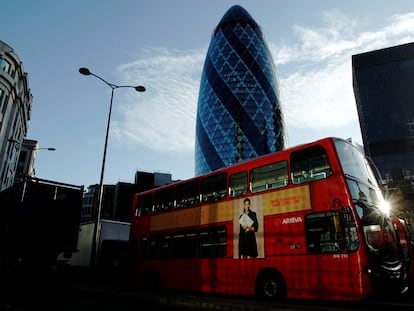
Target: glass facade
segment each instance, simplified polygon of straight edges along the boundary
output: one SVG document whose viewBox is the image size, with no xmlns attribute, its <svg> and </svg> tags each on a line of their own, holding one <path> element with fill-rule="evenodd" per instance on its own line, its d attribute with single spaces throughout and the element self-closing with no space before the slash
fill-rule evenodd
<svg viewBox="0 0 414 311">
<path fill-rule="evenodd" d="M 414 81 L 414 43 L 397 46 L 356 55 L 352 55 L 353 78 L 354 90 L 365 152 L 375 163 L 383 177 L 389 181 L 406 180 L 411 179 L 414 175 Z"/>
<path fill-rule="evenodd" d="M 239 5 L 235 5 L 227 11 L 215 29 L 209 46 L 202 73 L 198 101 L 196 125 L 195 160 L 195 174 L 199 175 L 266 154 L 284 149 L 286 144 L 286 137 L 283 113 L 279 97 L 279 90 L 274 63 L 269 49 L 264 39 L 260 28 L 247 11 Z"/>
</svg>

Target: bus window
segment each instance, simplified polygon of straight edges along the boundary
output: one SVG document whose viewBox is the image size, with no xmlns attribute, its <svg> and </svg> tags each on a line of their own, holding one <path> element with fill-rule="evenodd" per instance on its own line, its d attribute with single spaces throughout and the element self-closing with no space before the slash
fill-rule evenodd
<svg viewBox="0 0 414 311">
<path fill-rule="evenodd" d="M 343 220 L 345 229 L 345 237 L 348 249 L 351 251 L 354 251 L 358 249 L 359 245 L 359 239 L 357 231 L 356 222 L 351 209 L 349 206 L 343 206 L 342 209 Z"/>
<path fill-rule="evenodd" d="M 137 206 L 138 211 L 137 216 L 143 216 L 148 214 L 152 212 L 153 208 L 152 196 L 152 192 L 148 194 L 141 196 L 139 196 Z"/>
<path fill-rule="evenodd" d="M 198 203 L 197 197 L 198 199 L 198 194 L 199 190 L 198 186 L 198 182 L 199 181 L 196 180 L 192 181 L 177 185 L 176 190 L 176 207 L 179 208 L 193 206 Z"/>
<path fill-rule="evenodd" d="M 288 167 L 286 161 L 280 161 L 282 162 L 275 163 L 268 165 L 252 169 L 251 174 L 251 192 L 257 192 L 264 191 L 270 189 L 282 187 L 286 186 L 288 183 Z"/>
<path fill-rule="evenodd" d="M 227 179 L 227 174 L 225 173 L 209 176 L 201 180 L 201 193 L 203 202 L 212 202 L 220 200 L 225 199 L 226 195 Z"/>
<path fill-rule="evenodd" d="M 169 233 L 164 233 L 160 234 L 155 234 L 150 237 L 149 249 L 150 251 L 150 258 L 153 259 L 164 259 L 169 257 L 170 243 L 171 239 Z"/>
<path fill-rule="evenodd" d="M 343 228 L 338 211 L 333 211 L 327 212 L 309 214 L 305 218 L 306 242 L 308 251 L 313 253 L 328 252 L 334 252 L 343 251 L 345 248 L 345 242 Z"/>
<path fill-rule="evenodd" d="M 147 236 L 143 236 L 141 240 L 141 244 L 139 248 L 139 252 L 138 254 L 139 258 L 144 259 L 148 258 L 148 249 L 149 241 Z"/>
<path fill-rule="evenodd" d="M 247 184 L 248 186 L 247 172 L 243 171 L 244 172 L 237 173 L 230 176 L 229 183 L 229 196 L 231 197 L 235 197 L 242 196 L 246 194 L 247 194 Z"/>
<path fill-rule="evenodd" d="M 175 188 L 172 187 L 164 189 L 155 192 L 154 197 L 154 206 L 156 212 L 160 211 L 167 210 L 173 207 L 174 199 L 174 189 Z"/>
<path fill-rule="evenodd" d="M 199 237 L 199 257 L 204 258 L 217 258 L 226 256 L 227 247 L 226 226 L 216 226 L 214 227 L 204 228 L 200 230 Z"/>
<path fill-rule="evenodd" d="M 172 238 L 172 258 L 194 258 L 196 255 L 196 233 L 195 229 L 191 229 L 193 230 L 180 231 L 173 233 Z"/>
<path fill-rule="evenodd" d="M 331 170 L 326 151 L 322 147 L 318 146 L 314 146 L 300 151 L 295 152 L 291 154 L 291 167 L 292 181 L 294 184 L 298 184 L 315 180 L 323 179 L 329 177 L 331 174 Z"/>
</svg>

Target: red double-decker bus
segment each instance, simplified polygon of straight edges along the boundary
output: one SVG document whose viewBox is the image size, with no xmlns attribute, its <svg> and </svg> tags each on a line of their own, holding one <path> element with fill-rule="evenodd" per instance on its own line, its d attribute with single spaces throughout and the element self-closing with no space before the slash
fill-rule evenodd
<svg viewBox="0 0 414 311">
<path fill-rule="evenodd" d="M 327 138 L 298 146 L 203 175 L 144 192 L 135 195 L 130 235 L 133 258 L 133 282 L 145 288 L 160 288 L 243 295 L 257 295 L 264 298 L 277 299 L 289 298 L 302 299 L 358 300 L 367 298 L 376 293 L 400 292 L 405 281 L 404 262 L 400 245 L 392 222 L 381 209 L 384 199 L 369 165 L 361 151 L 350 142 L 336 138 Z"/>
</svg>

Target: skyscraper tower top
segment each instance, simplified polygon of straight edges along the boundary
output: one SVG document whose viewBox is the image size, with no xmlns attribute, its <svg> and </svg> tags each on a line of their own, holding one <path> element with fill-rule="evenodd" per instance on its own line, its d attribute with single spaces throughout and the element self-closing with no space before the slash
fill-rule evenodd
<svg viewBox="0 0 414 311">
<path fill-rule="evenodd" d="M 238 24 L 239 24 L 245 27 L 248 23 L 253 29 L 260 31 L 260 27 L 259 26 L 251 16 L 244 8 L 239 5 L 235 5 L 229 9 L 222 18 L 217 26 L 214 31 L 214 35 L 216 34 L 219 29 L 223 29 L 228 26 L 233 27 Z"/>
<path fill-rule="evenodd" d="M 199 175 L 266 154 L 285 149 L 286 138 L 283 113 L 279 97 L 279 90 L 274 63 L 269 49 L 263 37 L 260 27 L 247 11 L 239 5 L 235 5 L 226 12 L 215 29 L 207 53 L 201 79 L 198 102 L 196 123 L 195 174 Z"/>
</svg>

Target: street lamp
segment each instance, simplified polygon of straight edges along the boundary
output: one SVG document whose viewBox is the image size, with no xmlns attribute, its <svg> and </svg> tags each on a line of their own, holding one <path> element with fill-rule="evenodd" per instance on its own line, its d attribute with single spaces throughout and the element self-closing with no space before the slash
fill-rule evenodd
<svg viewBox="0 0 414 311">
<path fill-rule="evenodd" d="M 92 246 L 91 252 L 90 265 L 95 266 L 96 264 L 97 251 L 99 246 L 100 233 L 101 227 L 100 221 L 102 208 L 103 204 L 103 189 L 104 187 L 103 182 L 107 149 L 112 107 L 113 102 L 114 90 L 120 88 L 132 88 L 139 92 L 143 92 L 147 89 L 143 86 L 116 85 L 108 82 L 101 77 L 91 72 L 88 68 L 83 67 L 78 70 L 83 75 L 91 75 L 97 78 L 102 81 L 112 89 L 109 109 L 105 139 L 103 155 L 101 171 L 99 187 L 98 200 L 98 208 L 96 221 L 94 226 Z"/>
<path fill-rule="evenodd" d="M 39 150 L 55 151 L 57 149 L 53 147 L 48 147 L 42 148 L 38 147 L 37 141 L 25 140 L 25 139 L 21 142 L 13 138 L 8 138 L 7 140 L 9 143 L 14 145 L 15 152 L 20 154 L 18 158 L 17 156 L 14 161 L 15 162 L 14 183 L 19 182 L 28 177 L 30 178 L 35 177 L 35 172 L 34 163 Z M 16 169 L 20 164 L 21 168 Z"/>
<path fill-rule="evenodd" d="M 57 149 L 53 147 L 48 147 L 46 148 L 37 148 L 33 149 L 33 151 L 42 150 L 54 151 Z"/>
<path fill-rule="evenodd" d="M 43 150 L 54 151 L 57 149 L 53 147 L 45 147 L 43 148 L 35 148 L 30 150 L 32 151 Z M 16 140 L 12 138 L 10 138 L 7 140 L 11 143 L 13 143 L 17 145 L 23 145 L 23 144 Z"/>
</svg>

